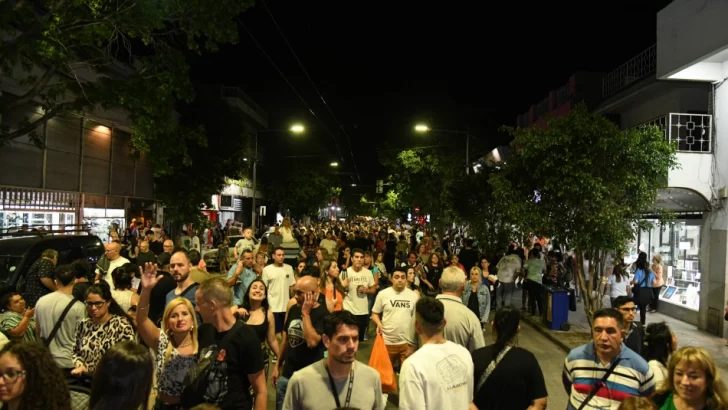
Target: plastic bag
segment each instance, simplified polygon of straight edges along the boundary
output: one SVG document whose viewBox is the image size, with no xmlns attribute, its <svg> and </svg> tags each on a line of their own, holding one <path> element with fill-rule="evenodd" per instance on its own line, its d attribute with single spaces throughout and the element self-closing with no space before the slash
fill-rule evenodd
<svg viewBox="0 0 728 410">
<path fill-rule="evenodd" d="M 383 393 L 391 393 L 397 391 L 397 384 L 392 363 L 391 362 L 385 343 L 381 334 L 378 334 L 373 346 L 369 362 L 369 366 L 377 370 L 380 375 Z"/>
</svg>

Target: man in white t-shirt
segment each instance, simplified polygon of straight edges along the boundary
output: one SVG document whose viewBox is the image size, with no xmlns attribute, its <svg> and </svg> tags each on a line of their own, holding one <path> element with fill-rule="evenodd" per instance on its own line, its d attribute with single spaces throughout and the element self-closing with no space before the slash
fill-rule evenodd
<svg viewBox="0 0 728 410">
<path fill-rule="evenodd" d="M 270 309 L 273 313 L 275 321 L 275 334 L 280 338 L 284 325 L 287 304 L 291 296 L 291 290 L 295 283 L 295 278 L 293 270 L 291 266 L 284 263 L 285 255 L 284 250 L 280 247 L 276 247 L 272 254 L 274 263 L 265 267 L 262 272 L 261 278 L 267 289 L 267 297 Z"/>
<path fill-rule="evenodd" d="M 112 277 L 112 274 L 115 269 L 131 262 L 129 260 L 121 256 L 120 252 L 121 250 L 121 244 L 117 242 L 112 242 L 105 245 L 105 258 L 100 259 L 96 271 L 96 281 L 105 280 L 109 285 L 112 291 L 115 289 Z"/>
<path fill-rule="evenodd" d="M 376 298 L 372 311 L 372 320 L 377 326 L 378 333 L 382 334 L 392 364 L 396 368 L 403 363 L 406 357 L 408 344 L 405 337 L 413 316 L 418 295 L 406 287 L 407 281 L 407 274 L 404 268 L 396 267 L 392 275 L 392 286 L 379 292 Z"/>
<path fill-rule="evenodd" d="M 328 254 L 331 255 L 335 255 L 336 253 L 336 249 L 337 243 L 335 239 L 334 235 L 332 231 L 329 231 L 324 239 L 320 242 L 319 246 L 327 250 Z"/>
<path fill-rule="evenodd" d="M 376 289 L 373 274 L 369 269 L 363 268 L 364 254 L 363 250 L 355 248 L 352 252 L 352 266 L 347 269 L 345 277 L 342 283 L 348 291 L 343 301 L 343 309 L 352 313 L 356 317 L 359 324 L 359 340 L 362 342 L 367 331 L 369 319 L 368 300 L 367 295 L 376 293 Z"/>
<path fill-rule="evenodd" d="M 402 367 L 399 380 L 400 395 L 399 410 L 457 410 L 468 409 L 473 398 L 474 380 L 474 366 L 471 355 L 467 349 L 455 343 L 446 340 L 443 334 L 445 323 L 443 302 L 426 296 L 416 303 L 416 314 L 415 328 L 420 340 L 421 348 L 406 360 Z"/>
</svg>

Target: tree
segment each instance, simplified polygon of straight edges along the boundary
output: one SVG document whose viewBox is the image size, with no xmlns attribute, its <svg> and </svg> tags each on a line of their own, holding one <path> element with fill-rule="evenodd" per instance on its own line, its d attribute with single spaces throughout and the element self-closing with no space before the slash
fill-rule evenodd
<svg viewBox="0 0 728 410">
<path fill-rule="evenodd" d="M 265 168 L 264 176 L 266 189 L 266 199 L 272 203 L 277 204 L 282 213 L 288 212 L 292 215 L 301 217 L 309 215 L 316 215 L 322 206 L 326 206 L 333 196 L 337 195 L 340 190 L 338 182 L 334 175 L 322 169 L 311 168 L 294 161 L 284 161 L 280 163 L 271 163 L 271 166 Z"/>
<path fill-rule="evenodd" d="M 205 134 L 206 138 L 189 141 L 189 160 L 170 164 L 170 172 L 158 176 L 155 181 L 157 197 L 165 204 L 165 219 L 172 222 L 200 224 L 203 218 L 202 207 L 209 204 L 212 196 L 220 193 L 225 185 L 231 180 L 245 181 L 250 173 L 249 163 L 244 160 L 246 150 L 250 145 L 251 136 L 246 133 L 242 112 L 229 105 L 215 94 L 200 92 L 193 103 L 178 107 L 181 116 L 181 129 L 196 130 L 201 134 Z M 156 160 L 154 155 L 151 160 Z"/>
<path fill-rule="evenodd" d="M 115 0 L 73 1 L 61 0 L 0 2 L 0 68 L 5 76 L 25 86 L 27 91 L 18 96 L 5 93 L 0 97 L 0 113 L 30 104 L 39 105 L 42 114 L 34 118 L 27 117 L 15 124 L 3 124 L 0 130 L 0 146 L 26 134 L 41 147 L 42 139 L 34 132 L 46 120 L 65 113 L 92 112 L 99 109 L 119 108 L 127 112 L 133 124 L 132 143 L 139 152 L 155 155 L 154 170 L 157 175 L 168 174 L 176 170 L 174 165 L 178 160 L 190 165 L 191 157 L 187 142 L 194 148 L 204 143 L 205 134 L 199 129 L 178 128 L 175 106 L 178 101 L 191 101 L 194 96 L 184 52 L 215 51 L 219 43 L 235 42 L 237 38 L 236 16 L 252 5 L 252 0 L 171 0 L 167 1 Z"/>
<path fill-rule="evenodd" d="M 490 175 L 497 171 L 493 168 L 481 167 L 477 173 L 473 172 L 469 175 L 464 176 L 460 183 L 452 185 L 448 193 L 451 199 L 451 212 L 455 221 L 466 226 L 470 237 L 477 239 L 479 248 L 483 254 L 491 258 L 508 243 L 515 238 L 523 236 L 518 230 L 517 224 L 509 218 L 509 214 L 503 211 L 493 199 L 493 189 L 489 182 Z"/>
<path fill-rule="evenodd" d="M 430 214 L 435 225 L 443 226 L 444 219 L 452 217 L 450 205 L 454 202 L 449 190 L 461 182 L 466 175 L 460 162 L 461 158 L 448 151 L 440 150 L 411 149 L 400 151 L 392 155 L 385 151 L 380 156 L 380 160 L 390 173 L 391 190 L 396 194 L 396 202 L 389 201 L 392 205 L 396 204 L 401 209 L 418 206 L 422 212 Z"/>
<path fill-rule="evenodd" d="M 531 232 L 560 239 L 574 249 L 576 254 L 579 283 L 584 299 L 586 313 L 589 320 L 602 301 L 592 295 L 593 282 L 600 280 L 598 266 L 603 266 L 606 253 L 623 250 L 634 235 L 634 228 L 640 224 L 645 212 L 658 212 L 655 203 L 658 189 L 665 187 L 668 170 L 676 166 L 675 146 L 664 139 L 664 133 L 655 127 L 644 127 L 622 130 L 602 116 L 589 113 L 583 104 L 578 106 L 567 116 L 549 120 L 547 127 L 509 129 L 514 138 L 513 144 L 516 148 L 501 169 L 490 176 L 494 198 L 501 210 L 525 232 Z M 586 282 L 582 266 L 586 256 L 590 255 L 589 274 L 590 280 Z"/>
</svg>

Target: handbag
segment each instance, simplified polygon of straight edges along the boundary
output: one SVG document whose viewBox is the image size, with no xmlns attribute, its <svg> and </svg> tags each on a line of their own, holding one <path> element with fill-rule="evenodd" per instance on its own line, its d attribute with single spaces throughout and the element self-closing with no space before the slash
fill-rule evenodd
<svg viewBox="0 0 728 410">
<path fill-rule="evenodd" d="M 652 303 L 653 296 L 652 292 L 652 288 L 646 286 L 649 275 L 649 271 L 643 269 L 644 275 L 643 279 L 640 283 L 639 286 L 634 288 L 633 291 L 635 298 L 635 303 L 639 306 L 645 306 Z"/>
<path fill-rule="evenodd" d="M 47 338 L 41 339 L 44 346 L 48 347 L 55 337 L 60 328 L 63 321 L 70 310 L 75 303 L 80 301 L 74 297 L 68 304 L 63 311 L 54 326 Z"/>
<path fill-rule="evenodd" d="M 494 360 L 490 362 L 488 366 L 479 379 L 476 388 L 475 388 L 473 397 L 477 396 L 483 386 L 492 373 L 503 358 L 510 350 L 512 346 L 505 346 Z"/>
</svg>

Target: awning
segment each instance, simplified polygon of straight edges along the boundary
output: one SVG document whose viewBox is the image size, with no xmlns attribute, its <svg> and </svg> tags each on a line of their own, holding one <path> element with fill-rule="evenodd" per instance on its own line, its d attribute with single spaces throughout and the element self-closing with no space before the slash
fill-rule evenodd
<svg viewBox="0 0 728 410">
<path fill-rule="evenodd" d="M 656 206 L 673 212 L 700 212 L 709 211 L 711 208 L 709 201 L 705 199 L 702 195 L 688 188 L 677 188 L 671 187 L 658 190 L 658 196 Z"/>
</svg>

